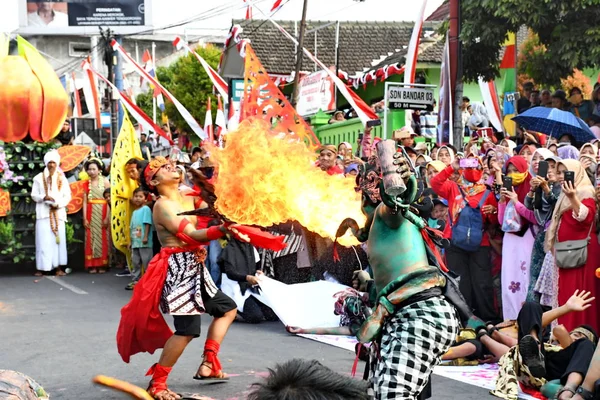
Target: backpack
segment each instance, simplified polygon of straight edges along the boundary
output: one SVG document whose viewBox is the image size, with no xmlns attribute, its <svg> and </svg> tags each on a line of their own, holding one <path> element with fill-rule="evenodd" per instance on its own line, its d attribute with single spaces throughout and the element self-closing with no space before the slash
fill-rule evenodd
<svg viewBox="0 0 600 400">
<path fill-rule="evenodd" d="M 471 207 L 468 202 L 467 197 L 464 192 L 459 186 L 463 198 L 467 204 L 459 214 L 457 223 L 454 225 L 451 217 L 450 220 L 452 232 L 451 244 L 465 251 L 472 252 L 477 251 L 481 244 L 483 237 L 483 218 L 480 210 L 490 193 L 487 189 L 476 207 Z"/>
</svg>

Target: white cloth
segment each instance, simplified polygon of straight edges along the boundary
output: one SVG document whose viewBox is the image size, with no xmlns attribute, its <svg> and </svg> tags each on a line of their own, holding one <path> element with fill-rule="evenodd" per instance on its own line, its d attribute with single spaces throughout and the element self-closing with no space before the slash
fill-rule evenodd
<svg viewBox="0 0 600 400">
<path fill-rule="evenodd" d="M 63 219 L 58 222 L 59 243 L 56 243 L 56 237 L 52 231 L 49 218 L 36 219 L 36 234 L 35 238 L 36 248 L 36 268 L 40 271 L 51 271 L 57 267 L 67 265 L 67 250 L 65 228 L 65 223 Z"/>
<path fill-rule="evenodd" d="M 47 23 L 39 16 L 37 12 L 33 12 L 28 14 L 28 26 L 32 27 L 68 27 L 69 25 L 68 19 L 68 15 L 65 13 L 53 11 L 54 17 L 51 22 Z"/>
<path fill-rule="evenodd" d="M 502 256 L 502 266 L 501 273 L 503 320 L 516 320 L 523 303 L 526 301 L 530 275 L 530 267 L 531 255 L 533 248 L 534 238 L 529 228 L 522 238 L 512 233 L 505 233 L 503 241 Z"/>
<path fill-rule="evenodd" d="M 71 200 L 71 191 L 68 181 L 62 173 L 56 172 L 53 177 L 51 187 L 48 188 L 48 196 L 53 198 L 55 202 L 45 202 L 44 199 L 46 195 L 44 188 L 44 178 L 47 178 L 47 172 L 45 173 L 40 173 L 34 177 L 31 195 L 32 199 L 36 202 L 36 219 L 49 218 L 50 212 L 50 206 L 54 205 L 59 207 L 57 213 L 59 221 L 66 221 L 66 207 Z M 62 180 L 61 191 L 58 190 L 58 179 Z"/>
</svg>

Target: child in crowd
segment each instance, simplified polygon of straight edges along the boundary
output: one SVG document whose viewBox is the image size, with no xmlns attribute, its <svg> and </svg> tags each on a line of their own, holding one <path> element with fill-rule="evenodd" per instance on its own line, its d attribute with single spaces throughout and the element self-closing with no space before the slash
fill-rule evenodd
<svg viewBox="0 0 600 400">
<path fill-rule="evenodd" d="M 130 225 L 130 245 L 133 268 L 132 272 L 133 280 L 126 288 L 131 291 L 144 272 L 153 256 L 152 223 L 152 213 L 150 209 L 146 204 L 147 193 L 141 188 L 137 188 L 133 194 L 132 204 L 135 208 L 132 214 Z"/>
</svg>

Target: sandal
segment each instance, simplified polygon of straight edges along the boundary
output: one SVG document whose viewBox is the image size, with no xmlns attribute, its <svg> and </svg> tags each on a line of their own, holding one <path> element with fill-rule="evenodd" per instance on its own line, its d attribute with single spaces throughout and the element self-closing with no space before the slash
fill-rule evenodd
<svg viewBox="0 0 600 400">
<path fill-rule="evenodd" d="M 183 397 L 167 388 L 154 387 L 152 386 L 152 382 L 151 380 L 150 385 L 146 391 L 153 399 L 156 399 L 158 394 L 165 392 L 169 395 L 175 400 L 180 399 Z"/>
<path fill-rule="evenodd" d="M 37 277 L 42 277 L 43 275 L 44 274 L 40 271 L 38 271 L 34 273 L 34 276 Z"/>
<path fill-rule="evenodd" d="M 564 386 L 558 391 L 554 399 L 559 399 L 561 395 L 565 392 L 571 392 L 573 396 L 572 397 L 576 395 L 576 389 L 573 388 L 568 386 Z"/>
<path fill-rule="evenodd" d="M 92 268 L 87 272 L 90 274 L 96 274 L 98 272 L 96 268 Z"/>
<path fill-rule="evenodd" d="M 57 276 L 66 276 L 67 274 L 63 271 L 61 269 L 57 269 L 56 273 L 54 274 Z"/>
<path fill-rule="evenodd" d="M 208 362 L 207 363 L 206 361 L 201 364 L 201 368 L 203 366 L 211 370 L 211 374 L 207 376 L 204 376 L 197 374 L 193 377 L 193 379 L 202 381 L 221 382 L 225 382 L 229 380 L 230 379 L 222 370 L 216 371 L 213 370 L 212 366 L 210 366 Z"/>
<path fill-rule="evenodd" d="M 107 272 L 106 268 L 100 268 L 98 271 L 99 274 L 105 274 Z"/>
<path fill-rule="evenodd" d="M 540 349 L 540 344 L 532 335 L 526 335 L 518 342 L 519 350 L 523 364 L 527 366 L 532 375 L 537 378 L 543 378 L 546 374 L 544 357 Z"/>
</svg>

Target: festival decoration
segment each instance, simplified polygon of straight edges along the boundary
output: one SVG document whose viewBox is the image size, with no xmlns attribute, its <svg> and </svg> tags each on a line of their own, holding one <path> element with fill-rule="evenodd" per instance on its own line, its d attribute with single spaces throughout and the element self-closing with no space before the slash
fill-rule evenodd
<svg viewBox="0 0 600 400">
<path fill-rule="evenodd" d="M 71 196 L 71 200 L 67 206 L 67 214 L 74 214 L 78 212 L 82 209 L 83 203 L 83 199 L 86 193 L 85 187 L 86 187 L 87 180 L 79 180 L 74 182 L 70 183 Z"/>
<path fill-rule="evenodd" d="M 272 131 L 276 134 L 282 134 L 294 139 L 306 142 L 310 149 L 315 150 L 320 144 L 318 139 L 304 119 L 298 115 L 285 96 L 273 82 L 253 50 L 249 44 L 246 47 L 244 97 L 242 103 L 241 120 L 254 116 L 258 116 L 265 121 L 273 121 Z"/>
<path fill-rule="evenodd" d="M 0 92 L 0 113 L 3 117 L 0 121 L 0 140 L 12 143 L 23 139 L 29 134 L 35 141 L 49 142 L 58 134 L 67 115 L 69 99 L 58 77 L 50 65 L 31 44 L 19 36 L 17 40 L 18 55 L 12 55 L 0 54 L 0 74 L 2 78 L 3 86 Z"/>
<path fill-rule="evenodd" d="M 112 240 L 115 247 L 120 251 L 130 257 L 127 247 L 130 239 L 129 232 L 129 225 L 132 213 L 131 209 L 130 200 L 133 195 L 133 191 L 138 187 L 137 183 L 126 174 L 125 167 L 126 162 L 132 158 L 143 159 L 142 154 L 135 130 L 130 120 L 126 111 L 124 109 L 124 116 L 121 130 L 117 138 L 112 156 L 111 165 L 111 224 Z"/>
<path fill-rule="evenodd" d="M 60 146 L 57 150 L 61 158 L 60 168 L 65 172 L 71 171 L 72 170 L 84 161 L 91 151 L 90 147 L 82 145 L 72 145 L 68 146 Z"/>
<path fill-rule="evenodd" d="M 355 185 L 354 180 L 331 176 L 313 165 L 315 154 L 302 141 L 292 140 L 281 134 L 281 127 L 272 127 L 269 120 L 261 120 L 260 114 L 243 121 L 236 131 L 228 133 L 227 146 L 223 149 L 211 148 L 211 157 L 219 164 L 219 176 L 215 186 L 217 198 L 216 207 L 219 212 L 229 219 L 241 224 L 265 227 L 288 221 L 296 221 L 309 230 L 327 238 L 334 239 L 339 224 L 346 218 L 351 217 L 364 224 L 365 218 L 361 210 L 360 196 L 354 190 Z M 345 237 L 338 241 L 343 245 L 357 244 L 355 238 Z M 252 57 L 252 51 L 248 48 L 248 58 Z"/>
<path fill-rule="evenodd" d="M 11 208 L 10 193 L 2 189 L 0 189 L 0 217 L 6 217 L 11 210 Z"/>
</svg>

